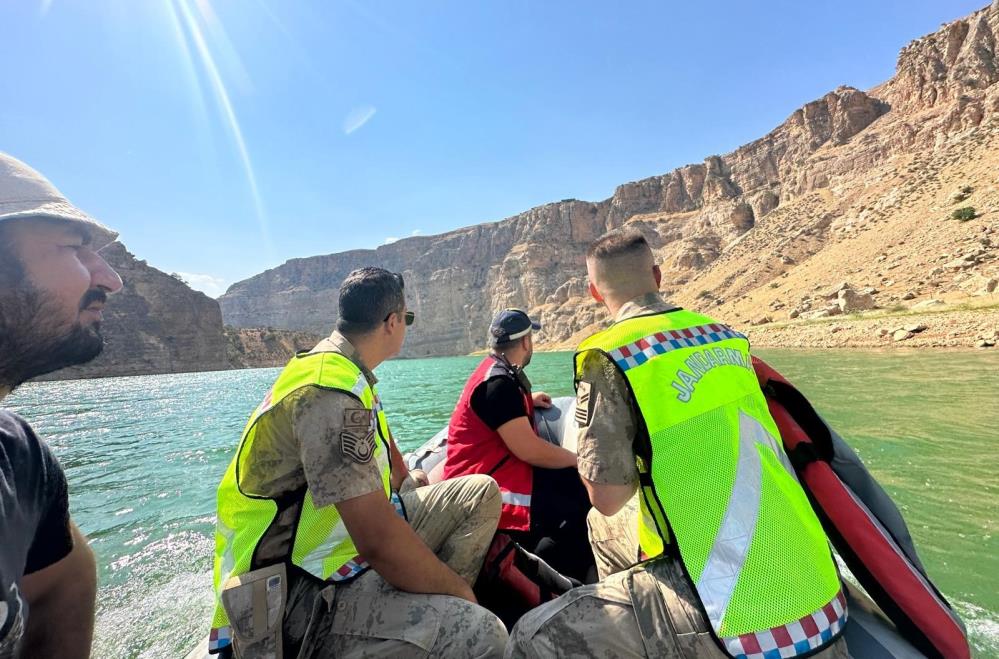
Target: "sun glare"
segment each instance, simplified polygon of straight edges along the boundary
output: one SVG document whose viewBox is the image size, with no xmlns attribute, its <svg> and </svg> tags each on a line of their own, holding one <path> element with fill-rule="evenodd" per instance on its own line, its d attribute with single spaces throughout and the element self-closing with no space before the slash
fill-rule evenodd
<svg viewBox="0 0 999 659">
<path fill-rule="evenodd" d="M 178 49 L 187 66 L 196 75 L 199 70 L 212 92 L 220 113 L 220 118 L 228 130 L 232 139 L 245 176 L 254 207 L 261 240 L 268 251 L 269 256 L 273 261 L 273 250 L 268 221 L 249 150 L 225 81 L 221 73 L 204 27 L 214 40 L 213 45 L 223 52 L 227 63 L 227 70 L 236 70 L 237 86 L 245 90 L 250 88 L 250 78 L 242 65 L 234 48 L 227 38 L 219 20 L 208 0 L 195 0 L 196 11 L 192 8 L 190 0 L 165 0 L 166 7 L 173 19 Z M 200 88 L 194 79 L 193 92 L 203 107 Z"/>
</svg>

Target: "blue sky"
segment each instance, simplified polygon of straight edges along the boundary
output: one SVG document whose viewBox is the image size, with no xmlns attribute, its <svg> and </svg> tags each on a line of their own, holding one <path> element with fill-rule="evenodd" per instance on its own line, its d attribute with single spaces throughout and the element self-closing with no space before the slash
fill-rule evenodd
<svg viewBox="0 0 999 659">
<path fill-rule="evenodd" d="M 194 285 L 216 296 L 229 284 L 296 257 L 378 246 L 388 240 L 499 219 L 562 198 L 604 199 L 619 185 L 732 149 L 767 132 L 799 106 L 844 83 L 864 90 L 892 76 L 898 50 L 911 40 L 984 5 L 986 0 L 871 0 L 689 3 L 674 2 L 464 1 L 383 2 L 376 0 L 16 0 L 0 3 L 0 57 L 5 64 L 0 96 L 0 147 L 40 169 L 77 204 L 117 229 L 129 250 L 164 271 L 184 273 Z"/>
</svg>

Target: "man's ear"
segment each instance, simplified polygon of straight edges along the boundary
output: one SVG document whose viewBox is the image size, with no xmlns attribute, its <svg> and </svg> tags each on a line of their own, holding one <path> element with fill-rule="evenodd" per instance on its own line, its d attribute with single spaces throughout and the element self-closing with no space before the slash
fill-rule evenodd
<svg viewBox="0 0 999 659">
<path fill-rule="evenodd" d="M 653 266 L 653 273 L 655 280 L 657 289 L 661 286 L 662 274 L 660 266 L 657 264 Z"/>
<path fill-rule="evenodd" d="M 596 287 L 592 280 L 588 280 L 588 286 L 589 292 L 591 296 L 594 300 L 598 302 L 603 303 L 603 298 Z"/>
<path fill-rule="evenodd" d="M 385 323 L 385 328 L 388 334 L 394 334 L 398 330 L 398 326 L 400 323 L 399 314 L 395 313 L 390 313 Z"/>
</svg>

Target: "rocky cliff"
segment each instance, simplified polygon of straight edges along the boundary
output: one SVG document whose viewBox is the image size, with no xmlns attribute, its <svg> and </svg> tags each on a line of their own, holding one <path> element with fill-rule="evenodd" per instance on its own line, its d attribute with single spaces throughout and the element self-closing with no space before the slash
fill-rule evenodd
<svg viewBox="0 0 999 659">
<path fill-rule="evenodd" d="M 305 332 L 282 330 L 277 330 L 270 328 L 238 328 L 226 327 L 224 332 L 226 343 L 226 358 L 231 368 L 256 368 L 284 366 L 292 356 L 298 352 L 312 349 L 323 337 Z"/>
<path fill-rule="evenodd" d="M 102 330 L 106 344 L 101 356 L 88 364 L 59 371 L 39 379 L 51 380 L 138 375 L 281 366 L 297 352 L 312 348 L 322 337 L 305 332 L 278 330 L 271 328 L 223 328 L 221 311 L 217 301 L 200 292 L 193 290 L 180 278 L 165 273 L 136 258 L 119 242 L 103 249 L 102 254 L 123 279 L 123 290 L 111 297 L 105 310 Z"/>
<path fill-rule="evenodd" d="M 216 370 L 230 368 L 226 358 L 226 342 L 223 335 L 222 318 L 218 303 L 204 294 L 190 289 L 184 282 L 137 259 L 120 243 L 115 243 L 103 249 L 102 254 L 108 262 L 122 277 L 123 289 L 111 298 L 104 312 L 103 333 L 106 340 L 105 350 L 97 359 L 85 365 L 64 370 L 52 375 L 49 379 L 63 379 Z"/>
<path fill-rule="evenodd" d="M 541 339 L 550 345 L 569 344 L 605 317 L 586 296 L 583 254 L 588 243 L 606 230 L 629 223 L 646 233 L 664 267 L 666 292 L 684 305 L 705 308 L 738 324 L 809 315 L 815 291 L 845 277 L 868 291 L 874 305 L 917 304 L 929 298 L 955 301 L 986 293 L 996 272 L 999 141 L 999 59 L 996 52 L 999 23 L 999 2 L 903 48 L 894 78 L 868 92 L 842 87 L 797 110 L 767 135 L 728 154 L 713 156 L 663 175 L 619 186 L 611 198 L 598 202 L 567 200 L 535 208 L 503 221 L 473 226 L 436 236 L 409 238 L 375 249 L 296 259 L 232 286 L 220 300 L 225 323 L 238 327 L 267 326 L 324 334 L 336 320 L 337 286 L 350 270 L 365 265 L 378 265 L 405 274 L 409 303 L 419 318 L 406 343 L 409 356 L 466 353 L 481 347 L 491 312 L 506 306 L 522 306 L 541 316 L 545 329 Z"/>
</svg>

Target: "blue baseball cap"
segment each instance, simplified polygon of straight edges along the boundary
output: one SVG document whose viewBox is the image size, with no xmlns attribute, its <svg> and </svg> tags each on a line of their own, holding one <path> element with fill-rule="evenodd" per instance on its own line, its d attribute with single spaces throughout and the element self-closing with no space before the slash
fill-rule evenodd
<svg viewBox="0 0 999 659">
<path fill-rule="evenodd" d="M 489 344 L 494 347 L 524 337 L 532 331 L 541 330 L 541 324 L 531 320 L 525 311 L 518 309 L 504 309 L 495 314 L 489 328 Z"/>
</svg>

